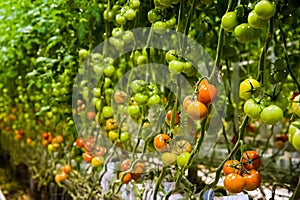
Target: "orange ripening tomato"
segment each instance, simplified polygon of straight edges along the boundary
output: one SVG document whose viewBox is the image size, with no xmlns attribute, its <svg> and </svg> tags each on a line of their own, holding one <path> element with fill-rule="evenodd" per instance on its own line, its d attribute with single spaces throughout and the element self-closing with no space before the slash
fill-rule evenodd
<svg viewBox="0 0 300 200">
<path fill-rule="evenodd" d="M 206 105 L 201 102 L 196 101 L 192 101 L 194 102 L 191 102 L 189 106 L 187 108 L 187 112 L 190 118 L 192 118 L 194 120 L 199 120 L 205 118 L 208 114 L 208 110 L 206 106 Z"/>
<path fill-rule="evenodd" d="M 122 183 L 126 184 L 130 182 L 132 180 L 132 176 L 131 173 L 126 173 L 122 179 L 123 173 L 124 172 L 120 172 L 119 175 L 119 179 L 121 179 Z"/>
<path fill-rule="evenodd" d="M 228 175 L 227 175 L 224 180 L 224 186 L 229 192 L 234 193 L 240 193 L 243 189 L 244 188 L 246 183 L 244 177 L 238 174 L 232 173 Z"/>
<path fill-rule="evenodd" d="M 167 142 L 168 140 L 169 142 L 170 138 L 167 134 L 160 134 L 156 136 L 155 135 L 154 142 L 154 147 L 155 147 L 157 151 L 163 151 L 167 150 Z"/>
<path fill-rule="evenodd" d="M 76 146 L 79 148 L 84 147 L 84 143 L 85 143 L 83 138 L 77 138 L 76 141 Z"/>
<path fill-rule="evenodd" d="M 258 169 L 261 165 L 261 159 L 259 155 L 256 151 L 252 150 L 248 150 L 243 153 L 242 161 L 243 165 L 247 170 Z"/>
<path fill-rule="evenodd" d="M 111 118 L 109 119 L 107 119 L 106 122 L 106 129 L 108 130 L 112 130 L 117 129 L 118 125 L 117 121 L 115 119 Z"/>
<path fill-rule="evenodd" d="M 203 79 L 198 86 L 198 101 L 199 101 L 205 104 L 209 104 L 213 102 L 217 96 L 217 89 L 214 85 L 210 84 L 209 84 L 207 80 Z"/>
<path fill-rule="evenodd" d="M 255 170 L 250 170 L 249 173 L 247 173 L 243 174 L 244 179 L 245 181 L 245 185 L 244 189 L 248 191 L 252 191 L 256 189 L 260 186 L 261 182 L 261 177 L 259 172 Z"/>
<path fill-rule="evenodd" d="M 61 143 L 65 140 L 64 139 L 62 135 L 58 135 L 55 137 L 55 141 L 60 144 Z"/>
<path fill-rule="evenodd" d="M 122 161 L 120 166 L 122 171 L 126 171 L 130 168 L 131 164 L 131 160 L 130 159 L 126 159 Z"/>
<path fill-rule="evenodd" d="M 90 163 L 93 157 L 90 153 L 86 152 L 83 154 L 83 159 L 88 163 Z"/>
<path fill-rule="evenodd" d="M 63 166 L 62 171 L 66 173 L 66 174 L 70 173 L 72 169 L 71 166 L 72 165 L 66 164 L 67 165 Z"/>
<path fill-rule="evenodd" d="M 227 160 L 223 166 L 223 172 L 225 176 L 226 176 L 231 173 L 233 173 L 240 174 L 241 170 L 241 165 L 239 161 L 237 160 L 228 160 L 228 162 Z"/>
<path fill-rule="evenodd" d="M 127 92 L 121 91 L 119 91 L 114 94 L 114 98 L 115 102 L 119 104 L 124 103 L 127 101 L 128 97 L 126 93 Z"/>
</svg>

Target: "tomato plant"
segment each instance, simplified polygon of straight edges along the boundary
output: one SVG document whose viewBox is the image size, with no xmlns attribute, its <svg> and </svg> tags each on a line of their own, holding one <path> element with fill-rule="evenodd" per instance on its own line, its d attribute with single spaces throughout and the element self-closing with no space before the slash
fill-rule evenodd
<svg viewBox="0 0 300 200">
<path fill-rule="evenodd" d="M 0 155 L 12 170 L 26 169 L 38 187 L 36 191 L 44 195 L 42 190 L 53 191 L 53 181 L 74 199 L 171 199 L 176 195 L 183 199 L 201 199 L 207 190 L 213 190 L 215 196 L 235 195 L 226 193 L 222 186 L 230 193 L 237 193 L 246 190 L 250 199 L 255 199 L 254 192 L 262 199 L 277 198 L 277 188 L 288 190 L 286 198 L 299 199 L 299 118 L 300 114 L 299 103 L 299 29 L 300 3 L 296 0 L 270 0 L 218 1 L 207 0 L 191 1 L 151 0 L 143 2 L 139 0 L 93 1 L 8 1 L 1 3 L 0 16 L 0 131 Z M 198 177 L 199 171 L 214 175 L 209 183 L 205 177 Z M 273 184 L 272 191 L 266 193 L 255 189 L 261 186 L 266 191 Z M 223 170 L 224 182 L 220 181 Z"/>
</svg>

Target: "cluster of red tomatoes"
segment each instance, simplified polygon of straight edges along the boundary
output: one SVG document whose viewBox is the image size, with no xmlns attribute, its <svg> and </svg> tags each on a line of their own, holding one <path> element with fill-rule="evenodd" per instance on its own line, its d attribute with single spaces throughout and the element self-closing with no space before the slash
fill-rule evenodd
<svg viewBox="0 0 300 200">
<path fill-rule="evenodd" d="M 185 109 L 191 119 L 192 118 L 193 120 L 197 120 L 205 118 L 208 114 L 208 105 L 210 104 L 216 99 L 217 95 L 217 88 L 213 85 L 209 83 L 206 79 L 202 79 L 198 85 L 197 92 L 197 99 L 194 99 L 194 96 L 188 96 L 184 99 L 183 104 L 183 108 Z"/>
<path fill-rule="evenodd" d="M 68 175 L 72 170 L 72 169 L 71 165 L 67 164 L 65 165 L 61 168 L 61 169 L 60 173 L 56 174 L 55 177 L 55 181 L 58 183 L 63 181 L 67 179 Z"/>
<path fill-rule="evenodd" d="M 243 190 L 252 191 L 256 189 L 260 186 L 261 182 L 261 178 L 260 174 L 257 170 L 261 165 L 261 159 L 259 155 L 256 151 L 250 150 L 243 152 L 243 154 L 241 160 L 241 162 L 237 160 L 227 160 L 223 166 L 223 172 L 225 176 L 224 183 L 225 188 L 230 192 L 233 193 L 238 193 L 242 191 Z"/>
<path fill-rule="evenodd" d="M 104 162 L 104 157 L 106 150 L 104 147 L 100 146 L 94 146 L 94 137 L 90 137 L 85 140 L 82 138 L 78 138 L 76 141 L 76 146 L 81 149 L 83 150 L 83 159 L 84 159 L 86 163 L 91 163 L 91 165 L 95 168 L 100 171 L 102 169 Z"/>
<path fill-rule="evenodd" d="M 61 147 L 65 144 L 63 144 L 64 139 L 62 135 L 58 135 L 54 137 L 53 137 L 52 133 L 48 132 L 44 132 L 41 134 L 42 140 L 42 145 L 43 147 L 47 147 L 47 148 L 49 152 L 56 151 Z M 28 144 L 28 141 L 27 142 Z"/>
<path fill-rule="evenodd" d="M 245 16 L 240 16 L 241 10 L 245 9 L 239 6 L 233 11 L 227 12 L 223 15 L 221 23 L 224 30 L 230 32 L 234 32 L 235 37 L 238 42 L 244 43 L 253 41 L 258 39 L 260 34 L 260 29 L 266 27 L 270 18 L 273 17 L 276 11 L 276 6 L 274 2 L 273 3 L 267 0 L 261 0 L 256 4 L 254 9 L 249 13 L 247 17 L 247 21 L 244 21 L 243 18 Z"/>
</svg>

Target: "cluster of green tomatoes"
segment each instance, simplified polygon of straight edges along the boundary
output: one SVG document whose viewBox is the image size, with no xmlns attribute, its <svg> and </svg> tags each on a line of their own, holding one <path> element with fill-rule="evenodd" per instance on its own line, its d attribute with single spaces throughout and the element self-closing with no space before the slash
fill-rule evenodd
<svg viewBox="0 0 300 200">
<path fill-rule="evenodd" d="M 259 37 L 260 33 L 260 29 L 261 29 L 267 26 L 269 20 L 275 15 L 276 11 L 276 7 L 275 3 L 267 0 L 260 0 L 255 6 L 253 10 L 249 13 L 247 17 L 247 21 L 244 20 L 244 16 L 239 16 L 244 12 L 240 12 L 240 7 L 237 7 L 235 11 L 226 12 L 223 16 L 221 22 L 223 29 L 228 32 L 233 32 L 235 37 L 238 42 L 244 43 L 254 41 Z"/>
</svg>

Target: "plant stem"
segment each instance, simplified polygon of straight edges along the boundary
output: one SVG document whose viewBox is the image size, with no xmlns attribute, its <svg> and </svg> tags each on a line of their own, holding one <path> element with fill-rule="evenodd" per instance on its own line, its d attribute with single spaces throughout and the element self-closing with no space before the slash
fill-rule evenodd
<svg viewBox="0 0 300 200">
<path fill-rule="evenodd" d="M 295 200 L 300 198 L 300 178 L 299 176 L 298 183 L 291 198 L 291 200 Z"/>
<path fill-rule="evenodd" d="M 239 129 L 238 140 L 237 142 L 231 151 L 218 167 L 216 171 L 216 174 L 214 182 L 209 185 L 211 187 L 209 188 L 214 188 L 218 182 L 220 177 L 221 171 L 223 167 L 223 166 L 227 160 L 234 156 L 235 154 L 239 149 L 241 144 L 240 141 L 244 139 L 245 130 L 249 120 L 249 118 L 250 117 L 246 116 L 243 121 Z"/>
<path fill-rule="evenodd" d="M 157 197 L 158 190 L 161 183 L 165 175 L 166 171 L 166 167 L 163 167 L 163 168 L 156 182 L 155 188 L 153 194 L 153 200 L 156 200 L 157 199 L 156 195 Z"/>
<path fill-rule="evenodd" d="M 266 54 L 268 50 L 270 43 L 272 40 L 272 38 L 274 30 L 273 23 L 274 25 L 274 20 L 272 17 L 270 20 L 270 23 L 267 35 L 266 36 L 266 40 L 264 46 L 261 51 L 260 56 L 258 68 L 258 73 L 257 80 L 263 84 L 264 84 L 264 78 L 265 62 Z"/>
<path fill-rule="evenodd" d="M 292 69 L 290 65 L 287 51 L 287 44 L 285 35 L 281 26 L 281 24 L 279 24 L 279 29 L 282 36 L 284 46 L 283 47 L 285 59 L 286 61 L 287 69 L 291 76 L 293 80 L 296 84 L 298 89 L 299 92 L 300 90 L 300 84 L 297 79 L 297 78 Z"/>
</svg>

